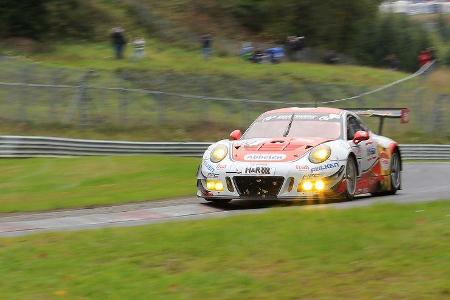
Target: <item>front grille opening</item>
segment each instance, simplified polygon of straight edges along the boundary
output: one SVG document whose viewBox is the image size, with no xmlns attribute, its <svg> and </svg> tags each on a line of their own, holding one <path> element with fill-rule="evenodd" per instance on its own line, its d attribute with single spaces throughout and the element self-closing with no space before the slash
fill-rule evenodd
<svg viewBox="0 0 450 300">
<path fill-rule="evenodd" d="M 236 187 L 240 196 L 261 198 L 276 197 L 280 191 L 281 188 L 284 182 L 284 178 L 279 176 L 235 176 L 234 179 Z"/>
<path fill-rule="evenodd" d="M 226 180 L 227 188 L 230 192 L 234 192 L 234 188 L 232 183 L 230 177 L 226 177 Z"/>
<path fill-rule="evenodd" d="M 290 177 L 289 182 L 288 192 L 291 192 L 293 188 L 294 184 L 294 178 L 292 177 Z"/>
</svg>

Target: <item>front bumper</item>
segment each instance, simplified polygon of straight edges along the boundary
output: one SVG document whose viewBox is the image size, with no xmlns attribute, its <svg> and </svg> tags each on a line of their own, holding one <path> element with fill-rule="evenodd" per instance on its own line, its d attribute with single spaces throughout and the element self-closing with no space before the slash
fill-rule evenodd
<svg viewBox="0 0 450 300">
<path fill-rule="evenodd" d="M 315 165 L 309 166 L 297 163 L 257 164 L 242 163 L 220 164 L 213 165 L 212 163 L 204 161 L 200 167 L 197 178 L 197 196 L 209 200 L 231 199 L 254 200 L 302 200 L 314 198 L 334 198 L 340 195 L 345 189 L 344 171 L 345 167 L 345 162 L 327 162 L 334 168 L 325 168 L 321 172 L 315 172 L 314 169 L 322 170 Z M 323 189 L 317 190 L 314 186 L 317 180 L 321 180 L 324 184 Z M 303 185 L 304 181 L 310 181 L 312 185 L 312 190 L 304 190 Z M 262 173 L 267 174 L 246 174 L 247 170 L 258 170 Z M 216 190 L 211 182 L 218 183 L 222 189 Z"/>
</svg>

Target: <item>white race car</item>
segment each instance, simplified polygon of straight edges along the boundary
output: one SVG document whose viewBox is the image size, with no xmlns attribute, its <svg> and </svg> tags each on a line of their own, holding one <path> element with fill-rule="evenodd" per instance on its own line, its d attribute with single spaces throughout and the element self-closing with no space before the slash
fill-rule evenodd
<svg viewBox="0 0 450 300">
<path fill-rule="evenodd" d="M 357 115 L 363 114 L 380 117 L 382 122 L 385 118 L 402 118 L 402 122 L 407 121 L 408 109 L 343 110 L 332 108 L 286 108 L 269 111 L 259 116 L 243 134 L 238 130 L 231 132 L 229 140 L 223 140 L 213 144 L 204 153 L 197 177 L 197 196 L 209 201 L 226 202 L 237 199 L 295 200 L 341 198 L 350 199 L 359 194 L 393 194 L 401 188 L 401 175 L 402 163 L 399 145 L 391 139 L 372 133 Z"/>
</svg>

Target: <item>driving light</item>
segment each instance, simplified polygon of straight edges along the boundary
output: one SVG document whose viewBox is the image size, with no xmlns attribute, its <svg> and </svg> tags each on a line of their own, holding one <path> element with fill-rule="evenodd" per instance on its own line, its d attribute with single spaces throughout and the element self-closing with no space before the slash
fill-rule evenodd
<svg viewBox="0 0 450 300">
<path fill-rule="evenodd" d="M 206 186 L 208 190 L 214 190 L 215 186 L 215 181 L 210 179 L 207 179 L 206 182 Z"/>
<path fill-rule="evenodd" d="M 321 163 L 325 161 L 330 157 L 331 153 L 331 149 L 329 146 L 325 145 L 320 145 L 311 151 L 309 157 L 310 162 L 318 164 L 319 163 Z"/>
<path fill-rule="evenodd" d="M 224 145 L 217 145 L 211 153 L 210 158 L 211 162 L 216 163 L 217 163 L 223 160 L 226 156 L 228 152 L 228 150 L 226 146 Z"/>
<path fill-rule="evenodd" d="M 221 180 L 210 179 L 206 179 L 206 186 L 207 190 L 212 191 L 224 191 L 224 186 Z"/>
<path fill-rule="evenodd" d="M 312 190 L 313 186 L 313 183 L 310 181 L 304 181 L 302 184 L 302 188 L 304 191 L 308 191 Z"/>
<path fill-rule="evenodd" d="M 223 183 L 221 181 L 217 181 L 215 184 L 215 190 L 218 191 L 223 191 L 224 189 Z"/>
<path fill-rule="evenodd" d="M 314 187 L 315 185 L 315 189 L 318 191 L 320 191 L 324 190 L 325 186 L 325 185 L 324 181 L 319 179 L 319 180 L 316 181 Z"/>
</svg>

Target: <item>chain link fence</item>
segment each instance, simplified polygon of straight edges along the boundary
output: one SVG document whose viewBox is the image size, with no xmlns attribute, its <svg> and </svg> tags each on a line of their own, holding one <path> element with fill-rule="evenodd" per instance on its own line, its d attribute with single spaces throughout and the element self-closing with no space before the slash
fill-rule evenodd
<svg viewBox="0 0 450 300">
<path fill-rule="evenodd" d="M 215 75 L 184 74 L 172 72 L 159 73 L 152 71 L 120 70 L 114 72 L 96 71 L 54 67 L 0 56 L 0 122 L 12 124 L 23 123 L 39 126 L 54 126 L 84 128 L 102 128 L 127 130 L 152 127 L 161 128 L 193 130 L 197 128 L 246 128 L 257 115 L 267 110 L 290 106 L 306 107 L 311 106 L 326 106 L 350 108 L 407 107 L 411 109 L 411 120 L 408 125 L 400 126 L 392 121 L 388 123 L 385 130 L 393 132 L 416 132 L 437 136 L 449 136 L 450 120 L 450 95 L 435 93 L 423 85 L 423 75 L 412 78 L 403 82 L 369 94 L 364 92 L 375 89 L 373 87 L 330 84 L 307 83 L 303 81 L 286 81 L 269 79 L 244 79 L 231 76 Z M 362 94 L 362 96 L 348 99 L 342 99 Z M 335 99 L 345 100 L 335 102 Z"/>
</svg>

